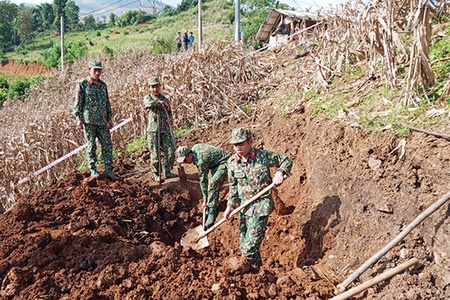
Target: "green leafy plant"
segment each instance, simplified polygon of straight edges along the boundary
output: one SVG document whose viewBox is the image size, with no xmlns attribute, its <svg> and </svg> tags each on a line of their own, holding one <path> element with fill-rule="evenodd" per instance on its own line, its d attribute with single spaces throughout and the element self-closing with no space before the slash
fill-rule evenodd
<svg viewBox="0 0 450 300">
<path fill-rule="evenodd" d="M 150 52 L 154 54 L 160 54 L 169 53 L 175 50 L 175 45 L 170 37 L 155 36 L 152 43 L 150 43 Z"/>
<path fill-rule="evenodd" d="M 195 129 L 195 126 L 193 125 L 189 126 L 188 126 L 175 129 L 175 135 L 178 136 L 185 134 Z"/>
<path fill-rule="evenodd" d="M 249 114 L 251 111 L 253 106 L 251 106 L 253 105 L 249 103 L 245 103 L 241 105 L 240 106 L 241 110 L 245 112 L 247 114 Z"/>
<path fill-rule="evenodd" d="M 0 76 L 0 89 L 8 89 L 9 87 L 8 81 L 7 80 L 4 76 Z"/>
<path fill-rule="evenodd" d="M 4 88 L 0 88 L 0 108 L 4 107 L 3 106 L 3 103 L 7 100 L 8 96 L 8 90 Z"/>
<path fill-rule="evenodd" d="M 135 139 L 126 146 L 126 151 L 127 155 L 134 155 L 135 153 L 139 153 L 143 151 L 147 146 L 147 142 L 146 137 L 142 135 L 143 136 L 140 136 Z"/>
<path fill-rule="evenodd" d="M 18 80 L 10 85 L 10 87 L 8 91 L 8 98 L 17 97 L 22 98 L 29 89 L 31 85 L 31 82 L 28 80 Z"/>
<path fill-rule="evenodd" d="M 111 48 L 105 45 L 104 46 L 102 52 L 107 55 L 109 56 L 113 56 L 114 52 L 115 51 Z"/>
</svg>

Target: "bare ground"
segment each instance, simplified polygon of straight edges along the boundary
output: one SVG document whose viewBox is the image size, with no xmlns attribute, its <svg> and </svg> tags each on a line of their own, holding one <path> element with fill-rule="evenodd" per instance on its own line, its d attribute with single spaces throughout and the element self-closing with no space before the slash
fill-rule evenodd
<svg viewBox="0 0 450 300">
<path fill-rule="evenodd" d="M 449 190 L 449 141 L 420 133 L 412 133 L 405 141 L 405 148 L 397 148 L 401 140 L 387 133 L 368 135 L 357 128 L 343 127 L 334 122 L 310 117 L 308 109 L 284 119 L 267 107 L 263 116 L 252 122 L 245 120 L 225 120 L 207 129 L 196 130 L 180 138 L 178 144 L 192 145 L 201 142 L 218 145 L 231 152 L 228 142 L 231 130 L 236 126 L 248 126 L 256 135 L 256 145 L 288 155 L 294 159 L 293 174 L 278 190 L 285 207 L 270 216 L 267 234 L 262 246 L 263 267 L 254 270 L 239 256 L 237 220 L 228 221 L 209 235 L 210 247 L 196 251 L 179 246 L 183 233 L 201 223 L 200 192 L 195 168 L 187 165 L 188 184 L 180 184 L 176 178 L 157 186 L 148 172 L 148 153 L 141 153 L 133 157 L 119 157 L 115 162 L 115 170 L 124 180 L 115 183 L 103 178 L 91 180 L 86 173 L 75 172 L 34 193 L 22 197 L 12 210 L 0 216 L 0 299 L 331 299 L 334 295 L 335 286 L 392 239 L 421 212 Z M 449 211 L 447 203 L 365 272 L 354 284 L 359 284 L 413 257 L 419 258 L 419 263 L 408 270 L 357 295 L 353 299 L 449 299 L 448 246 Z M 222 199 L 226 198 L 227 188 L 221 192 Z M 221 211 L 226 203 L 221 200 Z"/>
</svg>

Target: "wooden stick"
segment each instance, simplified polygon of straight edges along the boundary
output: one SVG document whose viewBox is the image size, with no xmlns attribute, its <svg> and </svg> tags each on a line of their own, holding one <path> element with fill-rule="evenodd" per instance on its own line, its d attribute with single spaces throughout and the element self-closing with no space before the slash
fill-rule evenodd
<svg viewBox="0 0 450 300">
<path fill-rule="evenodd" d="M 56 165 L 87 147 L 87 143 L 83 145 L 63 156 L 42 168 L 37 171 L 22 179 L 16 184 L 17 186 L 21 184 L 25 183 L 29 181 L 34 177 L 46 171 Z M 110 129 L 110 132 L 113 132 L 122 126 L 126 124 L 131 121 L 132 121 L 132 116 L 129 118 L 124 120 L 119 124 L 115 125 L 114 127 Z"/>
<path fill-rule="evenodd" d="M 425 219 L 434 212 L 446 202 L 447 202 L 450 197 L 450 190 L 446 194 L 437 201 L 416 217 L 416 219 L 412 222 L 399 234 L 393 239 L 384 247 L 370 258 L 351 275 L 342 283 L 337 286 L 339 292 L 341 293 L 345 291 L 348 285 L 361 275 L 364 271 L 376 262 L 385 254 L 392 248 L 396 245 L 409 233 L 418 225 Z"/>
<path fill-rule="evenodd" d="M 448 134 L 441 133 L 429 131 L 422 129 L 410 126 L 405 126 L 408 128 L 412 130 L 413 130 L 427 134 L 436 136 L 437 137 L 448 139 L 450 139 L 450 135 Z"/>
<path fill-rule="evenodd" d="M 339 295 L 334 297 L 329 300 L 343 300 L 355 295 L 367 289 L 380 282 L 388 279 L 410 267 L 420 261 L 416 258 L 412 258 L 406 262 L 401 264 L 394 268 L 390 269 L 383 273 L 362 284 L 351 289 Z"/>
<path fill-rule="evenodd" d="M 270 185 L 265 188 L 257 194 L 250 199 L 245 202 L 231 212 L 229 216 L 230 218 L 244 208 L 254 201 L 259 198 L 270 190 L 275 186 L 273 182 Z M 215 224 L 196 239 L 196 242 L 202 238 L 206 236 L 211 232 L 218 227 L 227 220 L 224 216 L 220 221 Z"/>
</svg>

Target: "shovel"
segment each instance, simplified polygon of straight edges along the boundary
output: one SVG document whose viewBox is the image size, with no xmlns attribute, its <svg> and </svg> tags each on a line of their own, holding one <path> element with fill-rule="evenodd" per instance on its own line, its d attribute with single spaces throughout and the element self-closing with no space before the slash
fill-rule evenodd
<svg viewBox="0 0 450 300">
<path fill-rule="evenodd" d="M 187 231 L 182 237 L 180 244 L 184 247 L 189 247 L 195 250 L 201 249 L 209 246 L 209 241 L 208 243 L 207 235 L 227 220 L 228 219 L 222 218 L 222 219 L 212 226 L 212 227 L 205 231 L 203 228 L 203 224 Z M 274 187 L 274 182 L 261 191 L 256 195 L 242 204 L 231 212 L 229 216 L 231 217 L 235 214 L 266 193 Z"/>
</svg>

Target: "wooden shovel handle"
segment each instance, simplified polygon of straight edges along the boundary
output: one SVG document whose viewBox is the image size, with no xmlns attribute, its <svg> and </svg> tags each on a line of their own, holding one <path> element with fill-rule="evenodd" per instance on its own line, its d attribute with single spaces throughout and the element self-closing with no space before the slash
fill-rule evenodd
<svg viewBox="0 0 450 300">
<path fill-rule="evenodd" d="M 274 187 L 274 183 L 271 183 L 271 184 L 262 190 L 257 194 L 250 199 L 245 202 L 231 212 L 229 216 L 231 217 L 247 206 L 254 201 L 259 198 L 270 190 Z M 202 234 L 197 238 L 197 241 L 209 234 L 211 232 L 218 227 L 228 219 L 223 218 Z"/>
<path fill-rule="evenodd" d="M 202 222 L 202 226 L 203 230 L 205 230 L 206 216 L 206 207 L 203 207 L 203 211 Z"/>
</svg>

